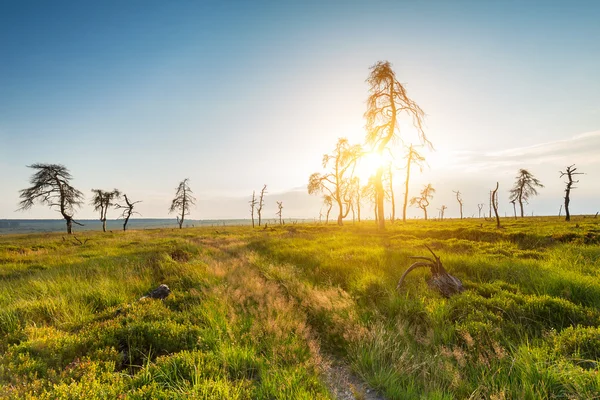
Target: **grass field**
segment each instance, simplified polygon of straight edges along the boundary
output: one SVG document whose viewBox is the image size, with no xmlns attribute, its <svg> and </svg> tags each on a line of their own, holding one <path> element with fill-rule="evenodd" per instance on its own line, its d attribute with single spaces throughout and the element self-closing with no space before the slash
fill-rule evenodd
<svg viewBox="0 0 600 400">
<path fill-rule="evenodd" d="M 80 242 L 61 233 L 0 236 L 0 398 L 172 399 L 177 398 L 333 399 L 324 371 L 332 364 L 343 364 L 386 399 L 487 399 L 600 398 L 600 219 L 576 217 L 570 224 L 556 218 L 503 219 L 503 230 L 484 220 L 416 221 L 391 225 L 385 233 L 377 232 L 373 222 L 347 226 L 293 225 L 252 230 L 248 227 L 169 229 L 107 233 L 87 232 L 76 235 Z M 395 285 L 414 255 L 428 255 L 424 245 L 432 246 L 449 272 L 462 280 L 468 291 L 445 300 L 424 283 L 430 272 L 423 269 L 410 274 L 400 294 Z M 173 290 L 167 300 L 136 300 L 163 282 Z M 366 394 L 352 387 L 358 400 Z"/>
</svg>

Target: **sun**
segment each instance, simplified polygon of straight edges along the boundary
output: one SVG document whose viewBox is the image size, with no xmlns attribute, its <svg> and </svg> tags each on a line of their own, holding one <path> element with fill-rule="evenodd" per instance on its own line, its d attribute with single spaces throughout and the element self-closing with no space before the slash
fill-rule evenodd
<svg viewBox="0 0 600 400">
<path fill-rule="evenodd" d="M 368 152 L 361 157 L 358 161 L 356 167 L 355 174 L 360 180 L 361 184 L 366 184 L 370 177 L 376 174 L 378 168 L 385 165 L 388 161 L 381 154 L 374 152 Z"/>
</svg>

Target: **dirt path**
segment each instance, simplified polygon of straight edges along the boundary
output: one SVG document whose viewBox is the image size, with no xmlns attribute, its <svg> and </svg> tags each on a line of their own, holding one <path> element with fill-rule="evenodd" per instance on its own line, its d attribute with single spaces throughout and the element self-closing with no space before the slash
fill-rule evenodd
<svg viewBox="0 0 600 400">
<path fill-rule="evenodd" d="M 325 371 L 325 379 L 330 391 L 335 398 L 339 400 L 385 400 L 385 398 L 381 396 L 375 391 L 371 389 L 360 379 L 353 374 L 347 366 L 330 361 L 328 366 Z"/>
</svg>

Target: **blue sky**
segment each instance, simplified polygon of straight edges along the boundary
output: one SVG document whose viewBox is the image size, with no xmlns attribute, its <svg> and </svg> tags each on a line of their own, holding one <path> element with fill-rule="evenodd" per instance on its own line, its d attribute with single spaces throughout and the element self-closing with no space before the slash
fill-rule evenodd
<svg viewBox="0 0 600 400">
<path fill-rule="evenodd" d="M 72 171 L 75 186 L 88 195 L 91 188 L 118 188 L 138 200 L 144 217 L 165 217 L 176 184 L 188 176 L 200 202 L 192 218 L 246 217 L 246 197 L 265 183 L 269 185 L 268 209 L 275 213 L 277 199 L 286 198 L 288 216 L 307 217 L 318 215 L 319 199 L 308 197 L 303 189 L 311 172 L 319 171 L 322 154 L 331 150 L 340 135 L 362 143 L 368 67 L 379 60 L 389 60 L 411 96 L 428 114 L 426 132 L 438 151 L 429 154 L 430 168 L 414 178 L 414 190 L 428 181 L 439 188 L 435 206 L 452 202 L 452 190 L 462 190 L 473 211 L 497 180 L 507 192 L 519 167 L 530 168 L 547 186 L 530 206 L 538 214 L 555 213 L 561 201 L 562 184 L 557 170 L 576 162 L 587 173 L 573 196 L 573 212 L 597 212 L 600 190 L 597 185 L 600 118 L 600 2 L 571 1 L 415 1 L 273 2 L 119 1 L 88 2 L 0 1 L 0 179 L 4 189 L 0 201 L 0 218 L 57 218 L 58 214 L 39 205 L 26 213 L 15 213 L 19 189 L 26 187 L 31 171 L 25 166 L 35 162 L 63 163 Z M 96 217 L 88 205 L 77 214 L 82 218 Z M 511 207 L 503 198 L 500 207 Z"/>
</svg>

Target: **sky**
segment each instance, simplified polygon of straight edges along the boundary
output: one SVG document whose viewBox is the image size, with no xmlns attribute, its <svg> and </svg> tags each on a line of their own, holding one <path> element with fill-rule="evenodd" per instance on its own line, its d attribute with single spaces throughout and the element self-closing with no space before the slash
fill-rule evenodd
<svg viewBox="0 0 600 400">
<path fill-rule="evenodd" d="M 600 39 L 600 2 L 594 1 L 240 1 L 9 1 L 0 1 L 0 218 L 60 218 L 56 211 L 40 205 L 18 213 L 19 190 L 26 188 L 32 171 L 26 166 L 38 162 L 63 164 L 73 173 L 72 185 L 86 194 L 86 202 L 75 218 L 97 218 L 89 203 L 92 188 L 118 188 L 134 200 L 142 200 L 138 209 L 145 218 L 165 218 L 178 183 L 187 177 L 199 201 L 189 217 L 199 219 L 250 217 L 247 203 L 253 191 L 268 185 L 264 214 L 272 218 L 277 210 L 276 201 L 284 201 L 284 217 L 318 217 L 322 200 L 305 192 L 309 174 L 321 171 L 322 155 L 331 151 L 339 137 L 346 137 L 353 143 L 364 143 L 368 68 L 380 60 L 389 60 L 411 98 L 427 113 L 425 131 L 436 151 L 425 152 L 429 166 L 411 177 L 410 196 L 429 182 L 437 189 L 431 209 L 447 206 L 446 216 L 458 216 L 453 190 L 462 191 L 466 216 L 477 215 L 477 203 L 486 203 L 489 191 L 500 182 L 500 214 L 513 212 L 507 196 L 519 168 L 527 168 L 546 185 L 526 207 L 527 214 L 557 214 L 565 187 L 559 171 L 574 163 L 584 173 L 572 194 L 571 213 L 594 213 L 600 210 Z M 403 169 L 397 171 L 396 198 L 403 197 Z M 409 123 L 404 121 L 399 135 L 412 142 Z M 409 217 L 421 216 L 420 210 L 412 208 Z"/>
</svg>

